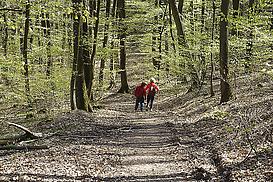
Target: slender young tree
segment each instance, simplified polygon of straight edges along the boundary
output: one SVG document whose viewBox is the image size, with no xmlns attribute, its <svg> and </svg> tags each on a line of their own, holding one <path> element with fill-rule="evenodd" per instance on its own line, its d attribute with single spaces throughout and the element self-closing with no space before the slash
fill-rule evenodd
<svg viewBox="0 0 273 182">
<path fill-rule="evenodd" d="M 26 5 L 25 16 L 26 17 L 25 22 L 24 32 L 23 43 L 23 47 L 22 51 L 24 63 L 24 68 L 25 86 L 25 90 L 29 106 L 31 104 L 30 93 L 29 73 L 29 69 L 28 52 L 28 38 L 30 22 L 30 2 L 28 1 Z"/>
<path fill-rule="evenodd" d="M 212 6 L 213 10 L 212 15 L 212 21 L 211 36 L 211 50 L 212 50 L 213 45 L 214 41 L 214 33 L 215 23 L 215 19 L 216 9 L 215 0 L 212 0 Z M 211 70 L 210 73 L 210 94 L 212 98 L 215 94 L 213 88 L 213 82 L 214 66 L 213 57 L 213 53 L 211 52 L 210 55 L 211 56 L 210 59 Z"/>
<path fill-rule="evenodd" d="M 178 6 L 178 10 L 181 15 L 182 15 L 184 3 L 184 0 L 179 0 Z"/>
<path fill-rule="evenodd" d="M 200 44 L 200 58 L 201 62 L 200 66 L 201 72 L 201 77 L 200 80 L 201 78 L 200 88 L 203 83 L 205 79 L 206 73 L 206 68 L 205 51 L 204 49 L 205 45 L 203 39 L 204 38 L 202 38 Z M 201 7 L 201 31 L 202 37 L 205 35 L 205 0 L 202 0 Z"/>
<path fill-rule="evenodd" d="M 94 29 L 93 43 L 92 47 L 91 58 L 91 76 L 90 74 L 91 79 L 89 84 L 88 85 L 88 95 L 91 100 L 93 100 L 92 88 L 94 84 L 94 73 L 95 59 L 97 48 L 98 37 L 99 21 L 100 15 L 99 17 L 100 11 L 101 1 L 99 0 L 97 0 L 94 8 L 94 14 L 93 14 L 96 19 Z"/>
<path fill-rule="evenodd" d="M 249 70 L 251 63 L 252 56 L 253 42 L 253 27 L 252 27 L 254 12 L 254 0 L 249 0 L 249 4 L 248 17 L 249 25 L 250 23 L 249 31 L 247 39 L 249 40 L 247 40 L 246 49 L 246 60 L 245 67 L 246 71 L 251 71 Z"/>
<path fill-rule="evenodd" d="M 90 93 L 89 88 L 91 88 L 91 75 L 93 75 L 92 71 L 95 71 L 92 69 L 92 65 L 90 57 L 89 44 L 88 45 L 89 40 L 88 23 L 88 18 L 85 14 L 85 16 L 83 16 L 82 29 L 82 37 L 83 41 L 82 50 L 82 56 L 84 63 L 84 68 L 83 66 L 84 72 L 84 77 L 87 90 L 87 94 L 90 99 Z M 92 110 L 90 106 L 89 110 Z"/>
<path fill-rule="evenodd" d="M 233 10 L 233 18 L 236 19 L 238 17 L 239 13 L 239 0 L 232 0 Z M 230 33 L 232 34 L 230 35 L 235 35 L 236 34 L 236 30 L 234 27 L 232 28 Z"/>
<path fill-rule="evenodd" d="M 152 40 L 152 62 L 154 67 L 157 68 L 158 66 L 157 67 L 158 63 L 156 54 L 157 48 L 156 50 L 157 44 L 157 39 L 158 27 L 157 29 L 158 25 L 158 16 L 157 13 L 154 17 L 153 25 Z M 155 8 L 158 8 L 159 6 L 159 1 L 157 0 L 155 0 L 154 5 Z"/>
<path fill-rule="evenodd" d="M 127 80 L 126 65 L 126 47 L 125 43 L 126 37 L 126 28 L 124 23 L 125 15 L 125 0 L 117 0 L 117 9 L 119 17 L 119 31 L 120 49 L 120 71 L 119 71 L 121 75 L 121 87 L 118 92 L 119 93 L 129 93 L 129 88 Z"/>
<path fill-rule="evenodd" d="M 174 52 L 176 52 L 175 41 L 174 35 L 172 27 L 173 23 L 172 18 L 172 14 L 171 7 L 169 4 L 169 18 L 168 16 L 169 20 L 169 27 L 170 35 L 172 40 L 171 44 L 173 48 Z"/>
<path fill-rule="evenodd" d="M 112 29 L 111 34 L 110 44 L 111 46 L 111 51 L 109 67 L 110 73 L 110 80 L 108 89 L 109 89 L 113 88 L 115 84 L 115 80 L 114 65 L 114 60 L 115 54 L 113 50 L 114 50 L 114 40 L 116 35 L 115 34 L 114 29 Z M 117 0 L 113 0 L 112 5 L 111 13 L 111 17 L 113 24 L 112 22 L 112 27 L 115 27 L 116 25 L 117 13 L 116 8 L 117 10 Z"/>
<path fill-rule="evenodd" d="M 8 35 L 9 37 L 8 32 L 8 25 L 7 14 L 5 13 L 3 14 L 4 22 L 4 37 L 3 42 L 4 56 L 7 56 L 8 46 Z"/>
<path fill-rule="evenodd" d="M 178 39 L 178 40 L 180 55 L 183 50 L 183 48 L 187 48 L 189 47 L 186 40 L 185 35 L 184 29 L 181 17 L 183 17 L 179 15 L 178 9 L 176 5 L 176 1 L 174 0 L 169 0 L 169 4 L 171 8 L 172 13 L 176 27 Z M 188 60 L 190 60 L 187 64 L 188 67 L 190 72 L 191 80 L 191 85 L 188 91 L 189 92 L 190 92 L 199 86 L 199 81 L 197 73 L 193 65 L 192 60 L 193 62 L 193 57 L 192 55 L 187 53 L 186 56 Z"/>
<path fill-rule="evenodd" d="M 110 22 L 109 20 L 110 14 L 110 10 L 111 0 L 106 0 L 106 21 L 104 27 L 104 31 L 103 46 L 104 50 L 107 46 L 107 45 L 109 37 L 109 32 L 108 34 Z M 104 56 L 101 60 L 100 65 L 99 80 L 99 84 L 102 86 L 103 85 L 104 75 L 105 64 L 105 60 Z"/>
<path fill-rule="evenodd" d="M 52 61 L 51 50 L 51 36 L 50 38 L 51 32 L 50 33 L 51 29 L 51 26 L 49 18 L 49 13 L 44 14 L 44 13 L 42 14 L 43 20 L 41 22 L 44 32 L 44 36 L 47 42 L 46 46 L 47 54 L 47 60 L 46 75 L 48 78 L 51 74 L 51 71 L 53 63 Z"/>
<path fill-rule="evenodd" d="M 226 102 L 230 100 L 232 95 L 231 88 L 228 79 L 229 70 L 228 65 L 228 18 L 227 20 L 229 5 L 229 1 L 227 0 L 222 0 L 221 3 L 221 10 L 220 29 L 220 71 L 221 79 L 220 83 L 221 95 L 220 103 L 222 103 Z"/>
<path fill-rule="evenodd" d="M 181 16 L 179 14 L 178 9 L 176 5 L 176 1 L 174 0 L 169 0 L 169 4 L 171 8 L 172 16 L 173 14 L 174 21 L 176 25 L 177 34 L 178 38 L 178 42 L 180 46 L 185 46 L 186 44 L 184 29 L 182 22 Z"/>
</svg>

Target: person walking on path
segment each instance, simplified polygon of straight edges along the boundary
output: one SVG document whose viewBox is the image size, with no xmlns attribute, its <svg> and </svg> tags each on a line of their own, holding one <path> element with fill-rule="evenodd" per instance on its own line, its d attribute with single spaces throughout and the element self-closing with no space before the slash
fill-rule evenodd
<svg viewBox="0 0 273 182">
<path fill-rule="evenodd" d="M 148 110 L 148 108 L 151 112 L 152 111 L 153 103 L 156 93 L 159 91 L 159 87 L 155 84 L 155 80 L 156 79 L 152 78 L 150 79 L 150 83 L 147 85 L 146 86 L 144 89 L 145 89 L 145 93 L 147 93 L 147 101 L 146 110 Z"/>
<path fill-rule="evenodd" d="M 136 98 L 135 106 L 135 110 L 136 112 L 139 106 L 140 106 L 140 110 L 143 111 L 144 103 L 145 98 L 146 100 L 146 92 L 144 88 L 146 85 L 146 83 L 144 82 L 140 83 L 142 84 L 137 85 L 135 89 L 134 94 Z"/>
</svg>

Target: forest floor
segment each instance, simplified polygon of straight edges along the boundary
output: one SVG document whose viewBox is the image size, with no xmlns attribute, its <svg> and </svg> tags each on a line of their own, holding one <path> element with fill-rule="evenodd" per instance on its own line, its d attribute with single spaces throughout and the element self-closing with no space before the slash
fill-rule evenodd
<svg viewBox="0 0 273 182">
<path fill-rule="evenodd" d="M 47 145 L 49 149 L 33 150 L 28 149 L 22 150 L 5 150 L 0 147 L 0 181 L 129 181 L 133 182 L 140 181 L 154 182 L 159 181 L 165 182 L 180 181 L 273 181 L 273 141 L 272 137 L 273 125 L 273 85 L 271 80 L 258 80 L 252 79 L 247 82 L 245 78 L 241 78 L 240 88 L 234 91 L 236 98 L 225 104 L 219 105 L 219 92 L 214 97 L 210 97 L 206 87 L 198 93 L 187 93 L 180 91 L 173 94 L 166 88 L 157 96 L 153 111 L 134 112 L 134 97 L 130 94 L 112 94 L 108 96 L 100 103 L 102 107 L 91 114 L 78 110 L 62 114 L 51 120 L 40 120 L 31 123 L 24 120 L 13 121 L 29 128 L 33 131 L 45 134 L 44 138 L 19 143 L 24 146 L 33 145 Z M 19 132 L 3 122 L 0 133 L 4 136 L 11 132 Z M 220 90 L 216 86 L 214 90 Z"/>
</svg>

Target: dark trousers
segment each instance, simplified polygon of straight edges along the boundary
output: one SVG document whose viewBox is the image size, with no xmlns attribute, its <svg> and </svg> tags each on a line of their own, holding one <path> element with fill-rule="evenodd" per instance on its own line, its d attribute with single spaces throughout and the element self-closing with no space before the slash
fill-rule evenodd
<svg viewBox="0 0 273 182">
<path fill-rule="evenodd" d="M 152 109 L 154 99 L 154 95 L 150 95 L 150 93 L 147 97 L 147 108 L 150 107 L 148 108 Z"/>
<path fill-rule="evenodd" d="M 144 97 L 137 97 L 136 100 L 135 106 L 135 110 L 137 110 L 139 105 L 140 105 L 140 110 L 143 111 L 144 103 Z"/>
</svg>

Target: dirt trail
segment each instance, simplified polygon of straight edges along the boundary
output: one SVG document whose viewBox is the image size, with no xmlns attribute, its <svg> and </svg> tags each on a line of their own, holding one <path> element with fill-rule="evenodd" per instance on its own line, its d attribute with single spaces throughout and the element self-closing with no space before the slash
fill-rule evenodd
<svg viewBox="0 0 273 182">
<path fill-rule="evenodd" d="M 64 132 L 58 133 L 52 137 L 37 142 L 50 145 L 50 149 L 37 151 L 23 151 L 3 152 L 0 157 L 0 181 L 15 181 L 19 180 L 24 181 L 163 181 L 196 181 L 196 179 L 214 181 L 220 180 L 215 167 L 212 163 L 210 156 L 210 152 L 198 142 L 199 138 L 190 133 L 184 125 L 173 124 L 177 118 L 173 113 L 161 111 L 156 109 L 152 112 L 134 112 L 132 108 L 134 107 L 131 98 L 127 97 L 123 97 L 119 102 L 114 102 L 110 99 L 106 108 L 102 109 L 91 115 L 80 112 L 75 112 L 69 115 L 66 115 L 50 125 L 45 123 L 45 128 L 55 128 L 61 127 Z M 104 122 L 108 124 L 100 124 Z"/>
<path fill-rule="evenodd" d="M 173 122 L 178 118 L 172 113 L 159 110 L 156 102 L 154 112 L 143 111 L 145 112 L 133 112 L 133 102 L 125 98 L 124 100 L 117 103 L 108 105 L 107 109 L 114 111 L 122 115 L 122 116 L 117 114 L 116 117 L 121 117 L 124 124 L 119 128 L 115 130 L 116 136 L 114 140 L 104 141 L 112 145 L 117 147 L 119 152 L 119 160 L 118 165 L 115 166 L 115 175 L 116 177 L 111 180 L 126 181 L 195 181 L 196 179 L 213 181 L 219 179 L 212 173 L 216 173 L 216 169 L 213 165 L 210 159 L 210 153 L 205 151 L 204 148 L 196 146 L 194 139 L 190 136 L 182 136 L 181 133 L 187 133 L 186 128 L 183 128 L 182 125 L 176 126 Z M 204 171 L 198 171 L 198 169 L 204 169 Z"/>
</svg>

